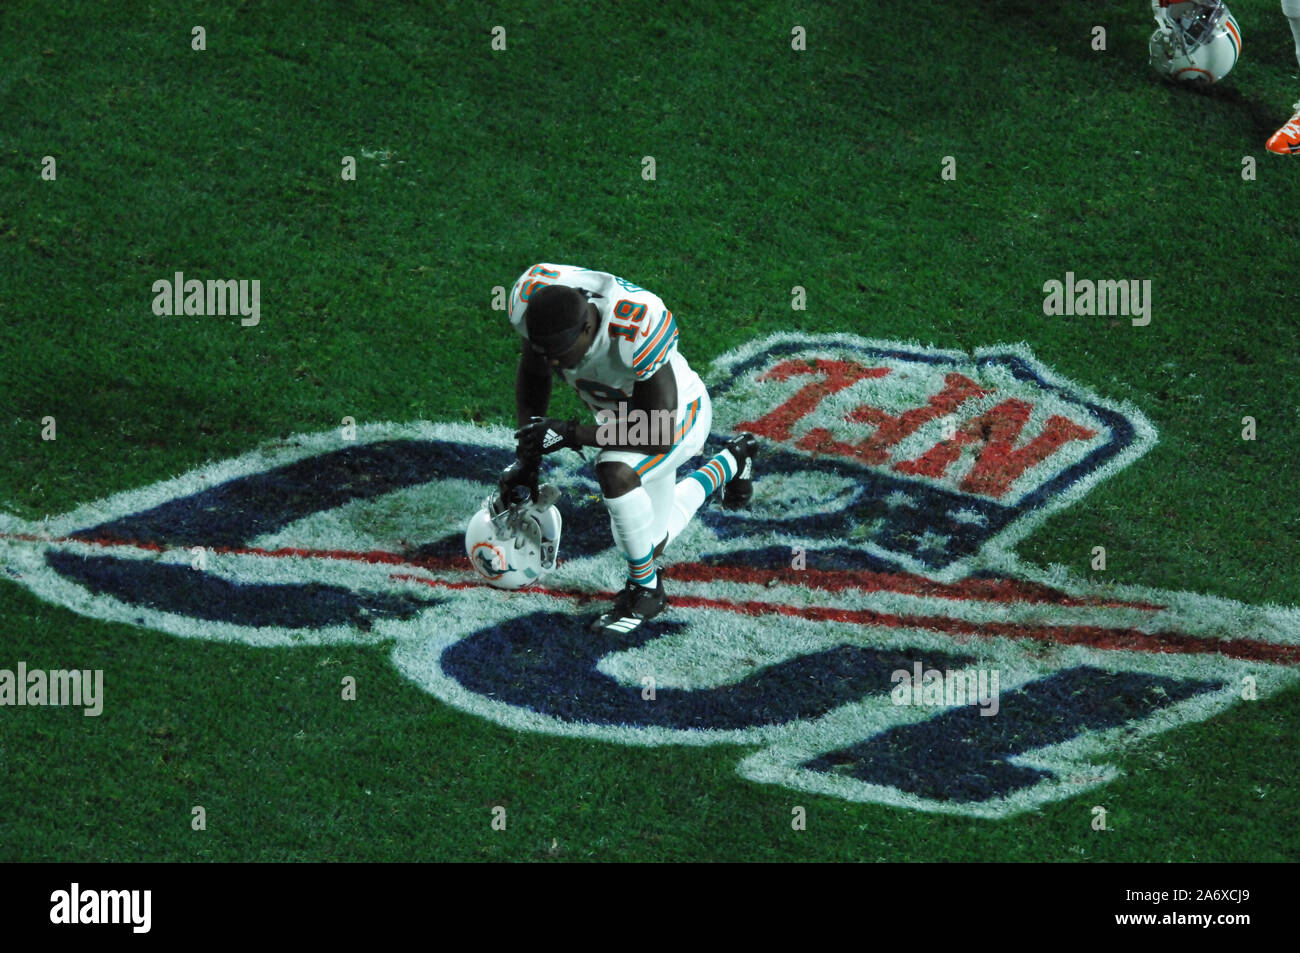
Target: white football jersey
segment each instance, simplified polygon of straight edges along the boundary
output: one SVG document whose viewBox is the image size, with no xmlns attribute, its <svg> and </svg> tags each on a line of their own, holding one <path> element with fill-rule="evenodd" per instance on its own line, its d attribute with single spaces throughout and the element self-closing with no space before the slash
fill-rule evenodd
<svg viewBox="0 0 1300 953">
<path fill-rule="evenodd" d="M 618 410 L 618 403 L 630 404 L 635 383 L 649 379 L 666 364 L 671 364 L 677 385 L 677 407 L 682 409 L 705 393 L 704 384 L 677 350 L 678 333 L 674 317 L 657 295 L 611 274 L 573 266 L 540 263 L 527 270 L 515 283 L 510 294 L 509 318 L 516 331 L 527 340 L 527 330 L 524 318 L 527 302 L 535 290 L 553 283 L 586 291 L 600 313 L 601 323 L 590 349 L 577 366 L 560 372 L 593 412 L 603 409 Z"/>
</svg>

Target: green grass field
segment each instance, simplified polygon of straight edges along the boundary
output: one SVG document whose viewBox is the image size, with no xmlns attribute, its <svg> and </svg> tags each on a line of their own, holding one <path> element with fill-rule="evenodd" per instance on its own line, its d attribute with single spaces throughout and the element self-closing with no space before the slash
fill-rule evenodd
<svg viewBox="0 0 1300 953">
<path fill-rule="evenodd" d="M 1145 64 L 1151 21 L 1145 0 L 1073 4 L 1031 2 L 773 5 L 742 15 L 730 3 L 698 3 L 689 14 L 659 3 L 439 5 L 414 2 L 217 2 L 196 6 L 14 0 L 0 14 L 0 510 L 31 521 L 342 420 L 511 422 L 516 339 L 491 295 L 535 261 L 569 262 L 621 274 L 659 293 L 679 317 L 683 351 L 697 369 L 741 343 L 781 330 L 851 333 L 962 350 L 1020 340 L 1063 376 L 1144 411 L 1161 437 L 1146 457 L 1049 521 L 1017 550 L 1027 562 L 1086 570 L 1091 546 L 1107 546 L 1108 580 L 1300 607 L 1300 342 L 1295 319 L 1300 165 L 1262 148 L 1300 94 L 1291 37 L 1274 0 L 1235 0 L 1244 57 L 1225 84 L 1203 93 L 1162 85 Z M 1300 689 L 1144 740 L 1116 761 L 1124 775 L 1104 789 L 999 822 L 935 815 L 788 791 L 739 778 L 737 746 L 641 748 L 515 732 L 446 706 L 399 675 L 382 646 L 257 650 L 96 621 L 0 583 L 0 666 L 104 668 L 110 702 L 98 720 L 67 709 L 0 708 L 0 860 L 751 860 L 1274 861 L 1300 858 Z M 261 280 L 261 324 L 245 329 L 235 317 L 155 317 L 151 284 L 174 273 Z M 1043 283 L 1066 275 L 1152 280 L 1153 321 L 1043 315 Z M 1103 796 L 1113 830 L 1092 832 L 1087 809 Z M 337 704 L 340 672 L 358 677 L 359 701 Z M 808 830 L 791 831 L 791 804 L 808 807 Z M 492 806 L 509 809 L 508 831 L 489 829 Z M 206 806 L 208 830 L 191 831 L 192 805 Z M 807 311 L 790 310 L 792 286 L 807 288 Z M 790 49 L 794 25 L 807 28 L 807 50 Z M 492 51 L 492 26 L 506 27 L 507 50 Z M 1096 24 L 1107 27 L 1107 50 L 1089 47 Z M 206 27 L 206 50 L 191 49 L 192 26 Z M 956 158 L 956 181 L 940 179 L 943 157 Z M 356 157 L 356 181 L 341 178 L 343 156 Z M 1241 439 L 1245 415 L 1257 419 L 1258 439 Z M 40 439 L 44 417 L 56 418 L 57 440 Z M 45 155 L 58 162 L 54 181 L 40 177 Z M 642 157 L 655 157 L 656 179 L 642 179 Z"/>
</svg>

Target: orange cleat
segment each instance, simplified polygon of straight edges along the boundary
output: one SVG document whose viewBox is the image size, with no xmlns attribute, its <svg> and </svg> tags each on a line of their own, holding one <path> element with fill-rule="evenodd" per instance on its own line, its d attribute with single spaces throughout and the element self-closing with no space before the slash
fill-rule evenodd
<svg viewBox="0 0 1300 953">
<path fill-rule="evenodd" d="M 1282 155 L 1293 155 L 1300 154 L 1300 103 L 1296 103 L 1293 107 L 1296 112 L 1287 123 L 1270 137 L 1266 144 L 1266 148 L 1271 152 Z"/>
</svg>

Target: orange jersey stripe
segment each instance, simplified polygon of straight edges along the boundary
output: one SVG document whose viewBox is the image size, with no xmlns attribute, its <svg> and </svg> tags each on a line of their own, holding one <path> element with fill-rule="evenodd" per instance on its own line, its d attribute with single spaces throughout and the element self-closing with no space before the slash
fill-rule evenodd
<svg viewBox="0 0 1300 953">
<path fill-rule="evenodd" d="M 673 325 L 671 314 L 670 312 L 665 312 L 664 319 L 661 323 L 659 330 L 653 340 L 647 342 L 637 349 L 634 355 L 633 364 L 640 363 L 646 355 L 650 354 Z"/>
</svg>

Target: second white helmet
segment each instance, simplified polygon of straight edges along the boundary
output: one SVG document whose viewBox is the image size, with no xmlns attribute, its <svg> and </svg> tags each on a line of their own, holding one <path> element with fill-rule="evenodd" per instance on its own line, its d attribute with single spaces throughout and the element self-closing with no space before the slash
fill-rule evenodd
<svg viewBox="0 0 1300 953">
<path fill-rule="evenodd" d="M 1235 19 L 1221 0 L 1191 0 L 1160 7 L 1159 0 L 1153 0 L 1153 12 L 1158 26 L 1149 43 L 1151 65 L 1163 75 L 1178 82 L 1206 85 L 1218 82 L 1230 72 L 1239 58 L 1242 43 L 1240 30 Z"/>
</svg>

